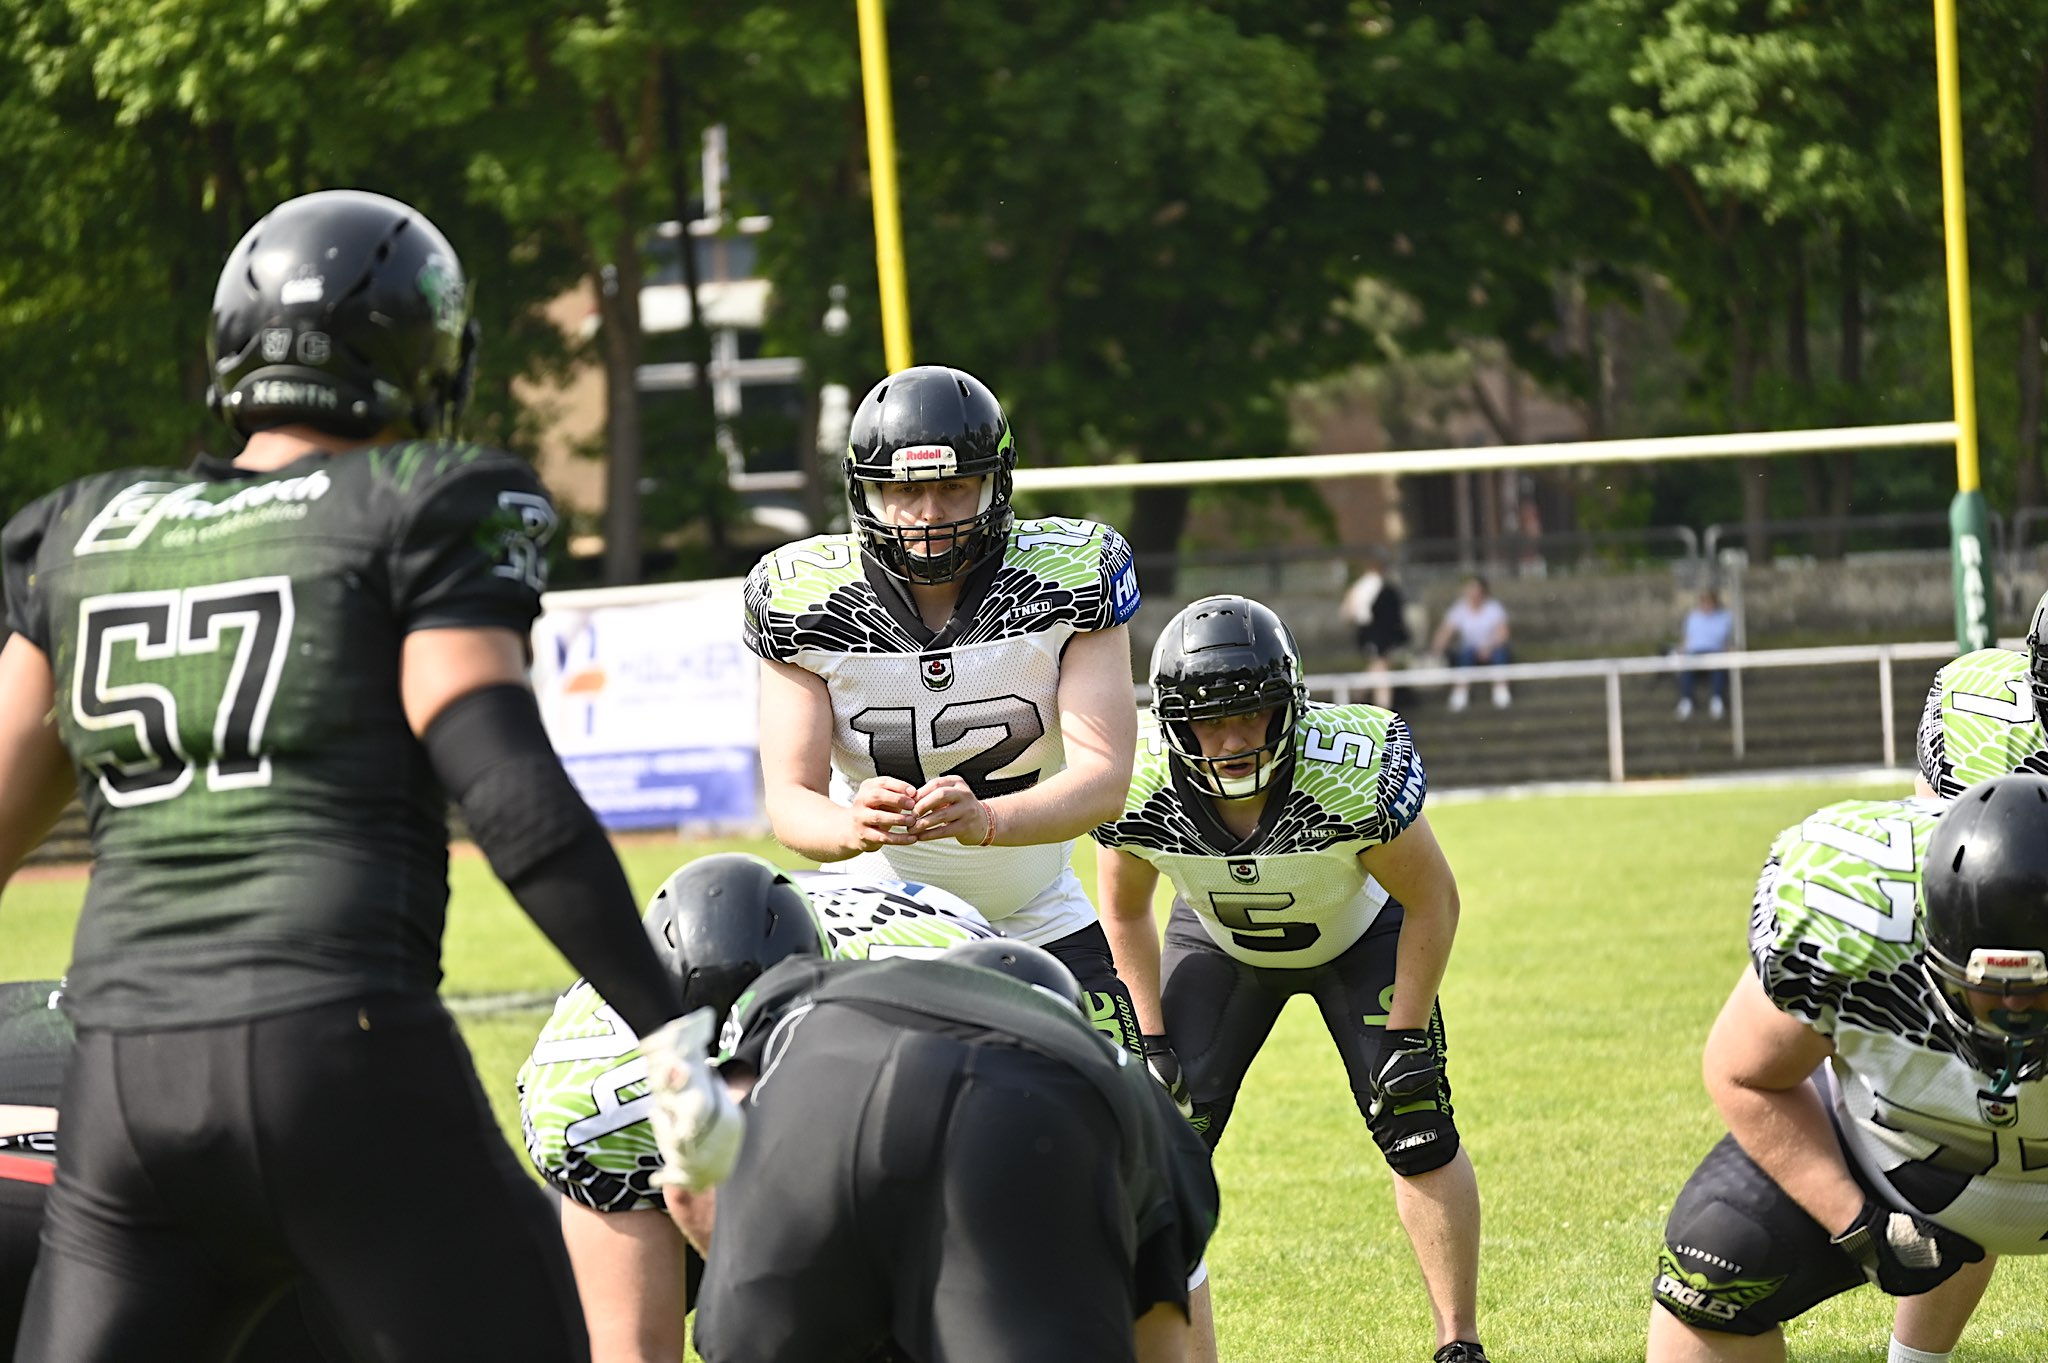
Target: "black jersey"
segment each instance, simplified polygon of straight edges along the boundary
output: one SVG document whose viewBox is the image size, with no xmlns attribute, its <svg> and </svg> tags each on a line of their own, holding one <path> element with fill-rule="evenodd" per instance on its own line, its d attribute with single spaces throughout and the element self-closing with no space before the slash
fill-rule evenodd
<svg viewBox="0 0 2048 1363">
<path fill-rule="evenodd" d="M 204 459 L 191 470 L 135 469 L 87 476 L 30 505 L 3 534 L 7 622 L 48 654 L 56 685 L 56 722 L 78 770 L 96 860 L 68 978 L 67 1005 L 79 1025 L 123 1029 L 216 1023 L 263 1016 L 369 992 L 434 990 L 447 892 L 445 798 L 403 713 L 398 679 L 401 644 L 412 629 L 481 626 L 526 631 L 537 614 L 555 511 L 529 467 L 502 452 L 435 442 L 414 442 L 341 454 L 313 453 L 263 474 Z"/>
<path fill-rule="evenodd" d="M 1216 1224 L 1217 1194 L 1206 1151 L 1156 1081 L 1123 1050 L 1109 1043 L 1073 1009 L 1047 994 L 987 970 L 930 960 L 832 961 L 795 956 L 766 971 L 735 1005 L 721 1049 L 760 1074 L 756 1093 L 772 1084 L 775 1065 L 784 1047 L 797 1044 L 797 1017 L 847 1007 L 905 1027 L 975 1036 L 989 1044 L 1018 1046 L 1063 1062 L 1092 1083 L 1105 1100 L 1123 1136 L 1119 1169 L 1138 1244 L 1164 1232 L 1177 1232 L 1191 1272 Z"/>
</svg>

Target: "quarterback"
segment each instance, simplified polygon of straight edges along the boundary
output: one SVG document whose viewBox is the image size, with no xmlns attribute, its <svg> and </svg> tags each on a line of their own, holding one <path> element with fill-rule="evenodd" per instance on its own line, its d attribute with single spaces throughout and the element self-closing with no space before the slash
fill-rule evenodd
<svg viewBox="0 0 2048 1363">
<path fill-rule="evenodd" d="M 2042 1253 L 2048 1229 L 2048 1167 L 2034 1154 L 2048 1139 L 2048 1112 L 2036 1091 L 2048 1062 L 2048 779 L 2010 774 L 1968 788 L 1947 806 L 1931 801 L 1851 801 L 1821 809 L 1777 838 L 1755 891 L 1749 934 L 1751 962 L 1708 1037 L 1703 1066 L 1707 1088 L 1729 1129 L 1675 1199 L 1655 1282 L 1648 1355 L 1654 1363 L 1785 1358 L 1782 1324 L 1820 1301 L 1868 1282 L 1897 1297 L 1926 1294 L 1987 1253 Z"/>
<path fill-rule="evenodd" d="M 666 1213 L 657 1179 L 662 1162 L 648 1123 L 647 1064 L 635 1034 L 584 980 L 563 993 L 518 1077 L 522 1125 L 529 1156 L 544 1181 L 561 1195 L 561 1223 L 591 1336 L 592 1363 L 673 1363 L 683 1352 L 686 1282 L 702 1272 Z M 674 872 L 652 896 L 644 918 L 650 940 L 682 988 L 686 1008 L 706 1007 L 720 1022 L 765 966 L 791 955 L 845 959 L 935 956 L 953 945 L 996 937 L 979 913 L 953 896 L 929 886 L 821 872 L 785 872 L 758 858 L 736 853 L 700 857 Z"/>
<path fill-rule="evenodd" d="M 1131 983 L 1149 1054 L 1164 1081 L 1191 1104 L 1193 1124 L 1212 1148 L 1221 1139 L 1243 1078 L 1290 996 L 1313 996 L 1345 1064 L 1355 1100 L 1393 1174 L 1397 1210 L 1419 1261 L 1435 1318 L 1437 1363 L 1485 1363 L 1475 1320 L 1480 1211 L 1475 1175 L 1452 1118 L 1439 989 L 1460 908 L 1454 877 L 1421 810 L 1427 783 L 1405 720 L 1375 707 L 1309 704 L 1292 635 L 1271 609 L 1240 596 L 1214 596 L 1189 604 L 1162 631 L 1152 662 L 1153 699 L 1125 809 L 1093 833 L 1100 846 L 1100 898 L 1119 968 Z M 1152 905 L 1162 873 L 1175 889 L 1162 958 Z"/>
<path fill-rule="evenodd" d="M 1112 528 L 1079 519 L 1015 520 L 1010 503 L 1015 441 L 1003 409 L 983 383 L 956 369 L 927 365 L 890 376 L 868 393 L 852 416 L 846 471 L 853 532 L 791 543 L 760 560 L 746 582 L 745 641 L 761 658 L 762 762 L 766 808 L 776 837 L 796 852 L 864 874 L 938 885 L 976 906 L 1002 934 L 1048 948 L 1082 981 L 1095 1026 L 1135 1050 L 1136 1022 L 1094 910 L 1069 866 L 1072 839 L 1116 813 L 1129 782 L 1135 725 L 1126 624 L 1140 604 L 1130 547 Z"/>
</svg>

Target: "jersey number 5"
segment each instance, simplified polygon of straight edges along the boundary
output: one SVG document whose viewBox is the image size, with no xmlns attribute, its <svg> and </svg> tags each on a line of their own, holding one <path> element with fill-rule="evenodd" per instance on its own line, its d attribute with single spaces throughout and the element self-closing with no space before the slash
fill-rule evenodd
<svg viewBox="0 0 2048 1363">
<path fill-rule="evenodd" d="M 136 661 L 145 662 L 218 652 L 228 629 L 238 633 L 224 692 L 217 699 L 206 785 L 213 790 L 268 786 L 271 776 L 270 760 L 261 751 L 264 730 L 292 632 L 294 611 L 291 578 L 277 575 L 187 589 L 108 594 L 86 599 L 80 604 L 79 637 L 70 698 L 73 720 L 85 731 L 128 730 L 140 756 L 129 758 L 104 750 L 85 757 L 106 799 L 115 806 L 134 806 L 172 799 L 189 788 L 195 764 L 181 740 L 176 697 L 169 687 L 151 682 L 110 682 L 116 644 L 130 643 Z"/>
<path fill-rule="evenodd" d="M 1320 938 L 1320 928 L 1311 922 L 1260 922 L 1252 915 L 1285 913 L 1296 899 L 1288 892 L 1257 892 L 1213 891 L 1209 894 L 1215 919 L 1231 931 L 1232 941 L 1245 950 L 1275 952 L 1304 950 Z"/>
<path fill-rule="evenodd" d="M 1009 695 L 977 701 L 950 703 L 930 717 L 930 741 L 934 748 L 952 747 L 976 731 L 1001 731 L 994 741 L 948 770 L 964 779 L 978 798 L 986 799 L 1028 788 L 1038 782 L 1038 771 L 997 779 L 989 774 L 1017 760 L 1044 732 L 1044 723 L 1035 705 L 1021 696 Z M 863 711 L 848 720 L 850 729 L 867 736 L 876 773 L 922 788 L 927 780 L 919 746 L 918 714 L 912 707 L 875 707 Z"/>
</svg>

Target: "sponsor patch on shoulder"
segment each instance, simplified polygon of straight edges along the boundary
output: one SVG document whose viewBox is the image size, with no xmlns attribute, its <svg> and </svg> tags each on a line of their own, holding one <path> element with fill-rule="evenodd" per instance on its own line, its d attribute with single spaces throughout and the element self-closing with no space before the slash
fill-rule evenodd
<svg viewBox="0 0 2048 1363">
<path fill-rule="evenodd" d="M 1140 593 L 1134 564 L 1127 562 L 1117 570 L 1112 582 L 1112 624 L 1124 624 L 1134 616 L 1140 605 Z"/>
</svg>

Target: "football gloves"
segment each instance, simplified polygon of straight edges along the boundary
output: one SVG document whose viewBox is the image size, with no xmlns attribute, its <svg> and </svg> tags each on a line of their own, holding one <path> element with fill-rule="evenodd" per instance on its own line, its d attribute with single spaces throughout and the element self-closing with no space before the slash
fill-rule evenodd
<svg viewBox="0 0 2048 1363">
<path fill-rule="evenodd" d="M 1831 1240 L 1857 1263 L 1867 1279 L 1892 1296 L 1914 1296 L 1934 1289 L 1965 1264 L 1983 1260 L 1984 1250 L 1972 1241 L 1923 1218 L 1866 1200 L 1855 1221 Z"/>
<path fill-rule="evenodd" d="M 1397 1110 L 1415 1103 L 1434 1102 L 1441 1083 L 1441 1067 L 1428 1031 L 1424 1029 L 1389 1029 L 1384 1032 L 1378 1063 L 1371 1078 L 1369 1120 L 1376 1120 L 1389 1108 Z"/>
<path fill-rule="evenodd" d="M 647 1063 L 651 1102 L 649 1120 L 665 1165 L 653 1176 L 656 1183 L 697 1192 L 716 1186 L 729 1176 L 737 1160 L 745 1127 L 745 1116 L 706 1056 L 715 1022 L 710 1008 L 700 1008 L 661 1027 L 641 1042 L 641 1052 Z"/>
<path fill-rule="evenodd" d="M 1153 1076 L 1165 1089 L 1183 1118 L 1193 1120 L 1194 1106 L 1178 1057 L 1164 1035 L 1149 1035 L 1140 1037 L 1147 1066 Z"/>
</svg>

